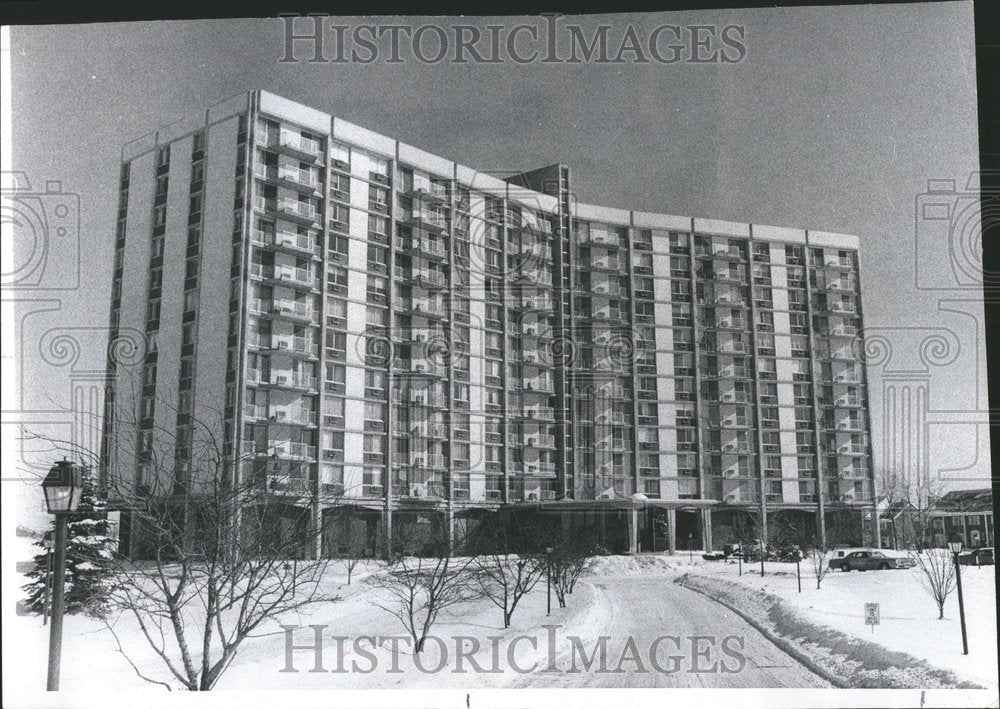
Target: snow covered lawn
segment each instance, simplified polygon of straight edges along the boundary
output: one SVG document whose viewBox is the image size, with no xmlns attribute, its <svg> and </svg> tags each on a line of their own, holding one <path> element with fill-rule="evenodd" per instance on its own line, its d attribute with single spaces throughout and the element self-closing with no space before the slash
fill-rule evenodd
<svg viewBox="0 0 1000 709">
<path fill-rule="evenodd" d="M 535 637 L 536 641 L 518 639 L 512 652 L 518 667 L 544 666 L 547 658 L 545 623 L 562 625 L 560 632 L 587 639 L 608 631 L 608 608 L 596 601 L 592 585 L 582 580 L 561 610 L 553 593 L 551 616 L 546 616 L 546 587 L 544 579 L 519 603 L 510 629 L 502 630 L 502 612 L 488 600 L 479 600 L 443 614 L 430 633 L 445 643 L 428 642 L 419 666 L 414 663 L 408 639 L 399 642 L 395 669 L 390 645 L 375 649 L 365 642 L 363 649 L 376 657 L 374 662 L 352 645 L 357 637 L 406 635 L 396 618 L 371 603 L 384 593 L 366 584 L 363 578 L 379 568 L 379 563 L 362 563 L 355 569 L 350 587 L 342 564 L 333 562 L 326 582 L 341 596 L 340 602 L 316 604 L 297 616 L 280 618 L 280 623 L 299 627 L 292 636 L 295 645 L 309 646 L 315 638 L 309 624 L 324 625 L 323 663 L 327 673 L 313 673 L 314 652 L 308 648 L 293 651 L 293 672 L 285 672 L 285 634 L 277 622 L 243 644 L 231 666 L 217 685 L 217 689 L 332 689 L 484 687 L 509 687 L 525 677 L 509 667 L 508 649 L 518 636 Z M 65 617 L 61 688 L 69 691 L 90 689 L 166 691 L 164 687 L 142 681 L 116 646 L 114 637 L 100 621 L 78 615 Z M 19 689 L 28 692 L 44 690 L 48 631 L 38 616 L 11 616 L 3 631 L 5 638 L 17 638 L 18 652 L 4 653 L 4 675 L 19 678 Z M 131 617 L 120 617 L 115 630 L 133 661 L 145 675 L 179 686 L 148 647 Z M 460 664 L 466 671 L 456 674 L 456 642 L 466 651 L 476 642 L 480 649 Z M 488 670 L 499 667 L 497 671 L 482 673 L 472 671 L 474 662 Z M 352 671 L 354 661 L 363 671 L 375 664 L 374 672 Z M 332 639 L 335 635 L 346 638 L 342 646 Z M 449 655 L 441 659 L 442 646 Z"/>
<path fill-rule="evenodd" d="M 760 564 L 744 564 L 741 577 L 736 563 L 718 562 L 702 564 L 694 573 L 726 579 L 780 597 L 815 623 L 829 626 L 846 634 L 924 659 L 932 666 L 947 670 L 987 687 L 997 688 L 997 629 L 994 567 L 961 567 L 970 655 L 963 657 L 957 592 L 952 592 L 946 603 L 944 620 L 939 620 L 936 604 L 921 584 L 920 569 L 856 572 L 829 572 L 818 591 L 809 559 L 801 563 L 802 593 L 798 592 L 794 564 L 766 563 L 764 578 L 760 577 Z M 880 603 L 880 626 L 865 626 L 865 603 Z"/>
</svg>

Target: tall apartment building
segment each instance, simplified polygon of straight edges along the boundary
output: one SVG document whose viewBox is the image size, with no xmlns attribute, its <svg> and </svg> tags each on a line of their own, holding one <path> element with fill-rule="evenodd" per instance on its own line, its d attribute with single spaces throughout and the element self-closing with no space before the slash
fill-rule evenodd
<svg viewBox="0 0 1000 709">
<path fill-rule="evenodd" d="M 814 530 L 829 543 L 875 539 L 873 487 L 866 378 L 859 343 L 862 318 L 856 236 L 582 205 L 572 194 L 569 169 L 561 164 L 499 179 L 264 91 L 240 95 L 124 146 L 111 317 L 112 334 L 142 333 L 149 345 L 141 363 L 128 368 L 109 360 L 112 381 L 105 456 L 146 485 L 158 431 L 172 432 L 169 468 L 180 486 L 189 473 L 196 421 L 218 420 L 226 459 L 244 480 L 257 480 L 293 508 L 310 493 L 330 494 L 311 514 L 336 546 L 339 531 L 358 524 L 374 549 L 387 534 L 451 534 L 456 526 L 494 510 L 534 509 L 631 525 L 628 547 L 657 545 L 654 528 L 666 529 L 666 544 L 710 547 L 737 536 L 740 516 Z M 138 423 L 134 446 L 120 444 L 124 419 Z"/>
</svg>

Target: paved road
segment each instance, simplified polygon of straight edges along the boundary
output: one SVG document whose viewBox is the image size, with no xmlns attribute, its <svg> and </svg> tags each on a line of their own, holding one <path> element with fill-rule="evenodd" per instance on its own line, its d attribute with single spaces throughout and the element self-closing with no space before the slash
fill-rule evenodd
<svg viewBox="0 0 1000 709">
<path fill-rule="evenodd" d="M 693 591 L 677 586 L 671 578 L 646 576 L 588 579 L 595 592 L 595 601 L 606 605 L 606 625 L 594 633 L 608 636 L 605 668 L 624 672 L 596 671 L 601 665 L 596 660 L 589 670 L 583 670 L 584 661 L 568 641 L 560 641 L 556 666 L 565 671 L 558 673 L 536 673 L 525 677 L 519 684 L 526 687 L 778 687 L 806 688 L 829 687 L 828 683 L 792 658 L 728 609 Z M 746 657 L 742 669 L 737 657 L 723 651 L 721 645 L 726 635 L 742 639 L 742 650 L 737 639 L 729 640 L 728 648 Z M 588 657 L 598 645 L 596 637 L 581 640 Z M 656 671 L 650 656 L 650 647 L 661 669 L 678 671 L 669 674 Z M 653 645 L 657 638 L 665 635 L 679 637 L 679 644 L 669 639 Z M 716 636 L 714 646 L 707 640 L 692 640 L 690 636 Z M 691 656 L 699 650 L 706 654 L 696 659 Z M 579 672 L 570 673 L 574 659 Z M 694 672 L 710 668 L 714 665 L 715 672 Z M 723 667 L 738 671 L 722 672 Z"/>
</svg>

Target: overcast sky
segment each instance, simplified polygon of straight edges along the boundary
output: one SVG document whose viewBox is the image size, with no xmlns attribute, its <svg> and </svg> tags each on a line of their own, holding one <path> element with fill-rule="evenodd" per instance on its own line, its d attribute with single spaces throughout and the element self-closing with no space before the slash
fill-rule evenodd
<svg viewBox="0 0 1000 709">
<path fill-rule="evenodd" d="M 608 22 L 616 38 L 633 22 L 642 37 L 660 23 L 745 25 L 746 59 L 728 65 L 455 64 L 281 64 L 284 25 L 277 20 L 107 24 L 12 29 L 14 169 L 26 172 L 36 189 L 49 179 L 80 195 L 83 254 L 80 297 L 64 298 L 58 311 L 32 318 L 23 335 L 29 342 L 50 327 L 107 326 L 119 151 L 125 142 L 240 91 L 264 88 L 478 169 L 514 171 L 560 162 L 571 166 L 575 190 L 582 201 L 635 209 L 859 234 L 867 327 L 939 327 L 954 331 L 960 350 L 953 363 L 932 369 L 930 408 L 969 411 L 986 407 L 981 305 L 976 291 L 934 292 L 916 289 L 914 203 L 929 179 L 957 179 L 961 189 L 978 162 L 972 3 L 897 6 L 732 11 L 565 18 L 585 26 Z M 930 430 L 932 446 L 951 468 L 974 464 L 970 474 L 989 477 L 987 429 L 953 425 Z M 26 408 L 46 408 L 44 398 L 65 401 L 64 370 L 37 365 L 26 361 Z M 870 370 L 876 465 L 881 458 L 882 367 Z M 972 317 L 939 311 L 943 297 L 969 299 Z M 101 347 L 85 348 L 78 366 L 103 367 Z M 916 352 L 894 351 L 896 367 L 907 357 L 921 367 Z"/>
</svg>

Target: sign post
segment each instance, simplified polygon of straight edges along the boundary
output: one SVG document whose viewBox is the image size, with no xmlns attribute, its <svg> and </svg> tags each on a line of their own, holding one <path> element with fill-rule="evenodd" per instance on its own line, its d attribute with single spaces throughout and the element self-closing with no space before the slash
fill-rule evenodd
<svg viewBox="0 0 1000 709">
<path fill-rule="evenodd" d="M 878 603 L 865 603 L 865 624 L 872 626 L 872 633 L 874 633 L 874 626 L 879 625 L 880 623 L 880 609 Z"/>
</svg>

